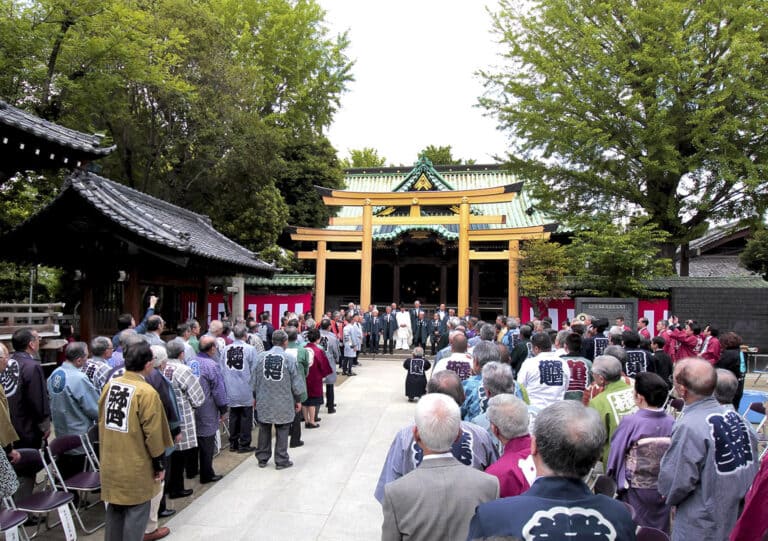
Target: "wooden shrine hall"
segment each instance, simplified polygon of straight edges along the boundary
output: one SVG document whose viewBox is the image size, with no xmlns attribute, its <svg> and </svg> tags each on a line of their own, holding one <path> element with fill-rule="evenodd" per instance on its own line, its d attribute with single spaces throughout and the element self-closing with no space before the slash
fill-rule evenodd
<svg viewBox="0 0 768 541">
<path fill-rule="evenodd" d="M 346 190 L 317 189 L 326 205 L 342 208 L 324 229 L 294 228 L 292 240 L 314 244 L 313 249 L 298 251 L 298 258 L 316 260 L 315 315 L 319 318 L 328 305 L 339 304 L 340 298 L 357 300 L 364 308 L 371 304 L 386 305 L 393 301 L 410 303 L 417 299 L 426 305 L 444 303 L 457 306 L 459 315 L 467 308 L 478 314 L 483 294 L 505 299 L 504 312 L 517 315 L 519 311 L 518 268 L 521 241 L 548 237 L 557 228 L 519 196 L 523 185 L 498 166 L 456 166 L 452 168 L 434 167 L 428 159 L 422 157 L 409 172 L 394 168 L 383 168 L 372 171 L 347 170 Z"/>
<path fill-rule="evenodd" d="M 4 249 L 2 259 L 22 264 L 41 264 L 64 269 L 68 273 L 79 313 L 79 335 L 86 341 L 97 335 L 113 336 L 120 313 L 129 312 L 138 320 L 145 312 L 149 295 L 159 295 L 158 312 L 164 317 L 168 329 L 173 330 L 182 314 L 186 313 L 206 322 L 210 276 L 229 276 L 244 295 L 243 275 L 270 277 L 277 271 L 274 266 L 258 259 L 257 255 L 216 231 L 209 218 L 138 191 L 85 170 L 87 163 L 112 151 L 114 147 L 99 147 L 101 139 L 46 121 L 0 101 L 0 173 L 7 178 L 20 171 L 38 171 L 46 169 L 74 169 L 54 199 L 35 214 L 0 238 Z M 181 306 L 182 299 L 190 299 L 193 306 Z M 242 302 L 235 302 L 233 308 L 238 307 L 242 310 Z"/>
</svg>

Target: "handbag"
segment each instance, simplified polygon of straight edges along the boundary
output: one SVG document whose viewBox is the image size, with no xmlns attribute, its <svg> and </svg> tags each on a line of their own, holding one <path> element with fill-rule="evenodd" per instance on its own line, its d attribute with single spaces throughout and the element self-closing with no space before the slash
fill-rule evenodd
<svg viewBox="0 0 768 541">
<path fill-rule="evenodd" d="M 18 478 L 4 451 L 0 448 L 0 497 L 4 498 L 13 496 L 19 486 Z"/>
</svg>

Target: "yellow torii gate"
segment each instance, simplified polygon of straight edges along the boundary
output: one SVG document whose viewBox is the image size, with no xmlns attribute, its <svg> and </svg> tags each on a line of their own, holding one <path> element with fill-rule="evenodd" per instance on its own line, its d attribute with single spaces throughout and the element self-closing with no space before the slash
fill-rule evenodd
<svg viewBox="0 0 768 541">
<path fill-rule="evenodd" d="M 363 216 L 351 218 L 331 218 L 329 225 L 362 225 L 362 230 L 341 230 L 306 228 L 296 228 L 291 236 L 294 241 L 317 242 L 317 249 L 312 251 L 298 251 L 298 259 L 316 259 L 315 317 L 319 321 L 325 311 L 326 260 L 361 260 L 360 304 L 364 307 L 370 305 L 373 243 L 373 225 L 459 225 L 458 254 L 458 313 L 462 314 L 469 303 L 469 284 L 470 260 L 509 260 L 508 309 L 512 315 L 518 315 L 518 280 L 519 240 L 548 238 L 553 226 L 470 230 L 470 224 L 505 224 L 505 216 L 477 216 L 470 214 L 470 205 L 509 202 L 521 191 L 522 183 L 506 185 L 473 190 L 389 192 L 376 193 L 336 190 L 315 186 L 327 206 L 359 206 L 363 208 Z M 453 216 L 421 216 L 421 206 L 455 206 L 458 201 L 458 214 Z M 470 242 L 497 242 L 508 241 L 508 250 L 488 252 L 470 250 Z M 375 206 L 410 207 L 409 216 L 372 216 Z M 334 252 L 327 250 L 327 242 L 361 243 L 362 249 L 352 252 Z"/>
</svg>

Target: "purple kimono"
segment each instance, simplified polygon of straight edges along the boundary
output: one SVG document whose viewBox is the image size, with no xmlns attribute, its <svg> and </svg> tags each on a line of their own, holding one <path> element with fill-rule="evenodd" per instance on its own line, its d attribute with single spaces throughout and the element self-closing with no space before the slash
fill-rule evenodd
<svg viewBox="0 0 768 541">
<path fill-rule="evenodd" d="M 662 410 L 641 409 L 634 413 L 623 417 L 614 434 L 611 442 L 607 468 L 607 473 L 616 480 L 620 499 L 632 505 L 636 513 L 636 521 L 638 525 L 656 528 L 669 533 L 670 508 L 663 500 L 657 489 L 657 482 L 661 458 L 669 446 L 674 419 Z"/>
</svg>

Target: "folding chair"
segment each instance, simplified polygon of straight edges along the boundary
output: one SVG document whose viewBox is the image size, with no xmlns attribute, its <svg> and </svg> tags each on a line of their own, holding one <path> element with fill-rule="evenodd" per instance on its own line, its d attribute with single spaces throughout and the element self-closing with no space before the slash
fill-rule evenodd
<svg viewBox="0 0 768 541">
<path fill-rule="evenodd" d="M 85 451 L 86 464 L 92 464 L 89 454 L 83 447 L 84 438 L 80 435 L 67 435 L 57 437 L 49 443 L 45 453 L 40 452 L 44 467 L 52 485 L 60 488 L 67 492 L 76 492 L 80 497 L 80 503 L 76 506 L 73 501 L 71 505 L 74 515 L 83 531 L 89 534 L 104 526 L 104 521 L 91 529 L 87 529 L 80 514 L 80 509 L 85 510 L 99 503 L 100 499 L 89 506 L 86 500 L 87 494 L 101 490 L 100 472 L 96 471 L 85 471 L 79 472 L 65 479 L 62 475 L 56 461 L 67 452 L 80 449 Z"/>
<path fill-rule="evenodd" d="M 607 496 L 611 498 L 615 498 L 617 491 L 617 485 L 615 481 L 610 477 L 606 475 L 599 475 L 596 480 L 592 491 L 596 494 L 602 494 Z"/>
<path fill-rule="evenodd" d="M 21 539 L 28 539 L 26 532 L 23 526 L 24 522 L 28 519 L 27 513 L 18 510 L 10 509 L 0 509 L 0 534 L 2 533 L 9 532 L 17 527 Z"/>
<path fill-rule="evenodd" d="M 636 531 L 636 541 L 669 541 L 670 539 L 666 533 L 661 530 L 656 529 L 651 527 L 639 526 Z"/>
<path fill-rule="evenodd" d="M 756 429 L 757 432 L 760 433 L 764 427 L 766 423 L 766 411 L 765 406 L 763 402 L 752 402 L 745 411 L 743 415 L 744 420 L 749 423 L 748 415 L 750 412 L 754 412 L 763 416 Z"/>
<path fill-rule="evenodd" d="M 15 501 L 10 498 L 5 498 L 4 503 L 8 509 L 21 511 L 35 515 L 43 515 L 46 526 L 50 528 L 59 524 L 47 525 L 48 513 L 58 510 L 61 506 L 66 506 L 74 500 L 74 494 L 63 491 L 57 490 L 51 482 L 51 488 L 47 488 Z M 16 449 L 21 456 L 17 466 L 40 469 L 44 468 L 42 451 L 35 449 L 23 449 Z M 34 534 L 30 538 L 39 535 L 42 521 L 39 521 Z"/>
</svg>

